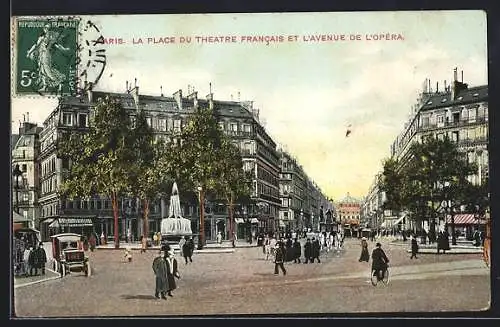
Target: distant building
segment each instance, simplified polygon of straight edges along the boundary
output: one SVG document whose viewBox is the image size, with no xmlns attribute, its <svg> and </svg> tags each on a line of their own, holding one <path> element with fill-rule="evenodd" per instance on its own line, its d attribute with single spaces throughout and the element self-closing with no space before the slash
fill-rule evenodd
<svg viewBox="0 0 500 327">
<path fill-rule="evenodd" d="M 360 225 L 361 213 L 361 200 L 355 198 L 350 195 L 348 192 L 344 198 L 337 202 L 336 206 L 337 214 L 337 223 L 343 226 L 344 230 L 349 229 L 353 232 L 357 231 Z"/>
</svg>

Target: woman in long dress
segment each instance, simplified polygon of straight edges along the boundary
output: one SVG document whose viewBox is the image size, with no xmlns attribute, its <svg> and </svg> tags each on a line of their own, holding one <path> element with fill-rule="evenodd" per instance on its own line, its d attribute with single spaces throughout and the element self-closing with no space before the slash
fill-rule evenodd
<svg viewBox="0 0 500 327">
<path fill-rule="evenodd" d="M 168 296 L 173 296 L 171 292 L 177 288 L 175 278 L 180 279 L 180 275 L 178 271 L 178 266 L 176 258 L 175 259 L 173 250 L 167 251 L 166 264 L 167 269 L 166 273 L 168 284 L 168 288 L 167 292 Z"/>
<path fill-rule="evenodd" d="M 368 245 L 367 241 L 365 237 L 363 237 L 361 241 L 361 245 L 362 249 L 361 254 L 359 260 L 359 262 L 365 261 L 368 262 L 370 256 L 368 250 Z"/>
</svg>

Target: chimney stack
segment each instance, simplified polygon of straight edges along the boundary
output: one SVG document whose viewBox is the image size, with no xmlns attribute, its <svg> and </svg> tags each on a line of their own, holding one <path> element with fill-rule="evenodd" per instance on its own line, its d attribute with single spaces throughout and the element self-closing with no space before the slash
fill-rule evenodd
<svg viewBox="0 0 500 327">
<path fill-rule="evenodd" d="M 454 70 L 454 81 L 458 81 L 457 76 L 457 72 L 458 74 L 457 69 L 457 67 L 455 67 Z"/>
<path fill-rule="evenodd" d="M 448 92 L 447 87 L 446 80 L 444 80 L 444 91 L 447 92 Z"/>
<path fill-rule="evenodd" d="M 160 86 L 160 96 L 163 97 L 164 95 L 162 90 L 162 86 Z"/>
<path fill-rule="evenodd" d="M 196 110 L 198 108 L 198 104 L 197 93 L 194 89 L 194 87 L 191 87 L 191 91 L 193 91 L 188 95 L 188 99 L 193 101 L 193 105 Z"/>
<path fill-rule="evenodd" d="M 173 94 L 173 96 L 177 104 L 179 109 L 181 110 L 183 109 L 182 104 L 182 91 L 180 88 L 178 91 Z"/>
<path fill-rule="evenodd" d="M 463 84 L 463 70 L 461 70 L 461 81 Z"/>
<path fill-rule="evenodd" d="M 136 105 L 136 108 L 139 109 L 139 86 L 137 84 L 137 78 L 134 78 L 134 87 L 131 91 L 134 101 Z"/>
<path fill-rule="evenodd" d="M 436 93 L 439 93 L 438 82 L 437 80 L 436 85 Z"/>
<path fill-rule="evenodd" d="M 207 101 L 208 99 L 209 105 L 209 109 L 212 110 L 213 110 L 214 105 L 213 100 L 213 93 L 209 93 L 206 97 Z"/>
</svg>

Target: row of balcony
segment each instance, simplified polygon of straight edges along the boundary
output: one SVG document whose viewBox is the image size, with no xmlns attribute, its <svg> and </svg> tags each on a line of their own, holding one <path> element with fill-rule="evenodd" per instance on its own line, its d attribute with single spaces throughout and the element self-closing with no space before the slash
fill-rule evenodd
<svg viewBox="0 0 500 327">
<path fill-rule="evenodd" d="M 446 127 L 460 127 L 485 123 L 489 122 L 488 121 L 488 117 L 486 116 L 479 116 L 474 119 L 463 119 L 452 121 L 445 121 L 443 122 L 425 126 L 421 125 L 419 127 L 420 130 L 428 130 L 441 128 Z"/>
</svg>

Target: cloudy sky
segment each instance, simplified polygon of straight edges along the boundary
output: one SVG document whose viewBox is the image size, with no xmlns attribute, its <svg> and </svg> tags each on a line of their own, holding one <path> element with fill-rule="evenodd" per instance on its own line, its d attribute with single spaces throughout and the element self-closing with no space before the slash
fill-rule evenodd
<svg viewBox="0 0 500 327">
<path fill-rule="evenodd" d="M 126 82 L 137 78 L 141 94 L 159 94 L 161 85 L 165 94 L 171 94 L 181 88 L 186 95 L 189 84 L 195 88 L 200 96 L 209 94 L 209 82 L 217 100 L 237 100 L 239 91 L 241 100 L 251 100 L 260 111 L 261 120 L 274 140 L 295 156 L 308 174 L 327 195 L 338 201 L 348 193 L 357 197 L 364 196 L 381 166 L 381 161 L 389 155 L 390 145 L 402 129 L 425 79 L 430 77 L 432 88 L 443 88 L 444 80 L 450 84 L 455 66 L 464 71 L 464 81 L 472 86 L 487 84 L 487 53 L 486 14 L 480 11 L 427 11 L 423 12 L 378 12 L 169 15 L 83 17 L 92 20 L 100 29 L 105 38 L 123 38 L 123 45 L 106 45 L 107 64 L 104 74 L 97 86 L 99 90 L 124 92 Z M 30 119 L 41 124 L 56 104 L 55 99 L 14 97 L 12 103 L 12 129 L 16 132 L 24 113 L 29 112 Z M 196 42 L 196 37 L 235 36 L 236 43 Z M 284 42 L 256 42 L 240 41 L 243 36 L 284 37 Z M 310 40 L 321 35 L 344 35 L 345 40 L 323 42 Z M 377 36 L 388 34 L 395 40 L 376 40 Z M 167 37 L 175 37 L 175 43 L 161 43 Z M 181 37 L 190 37 L 191 43 L 179 43 Z M 344 137 L 349 124 L 353 132 L 348 138 Z M 288 36 L 298 36 L 296 41 L 288 41 Z M 359 40 L 350 40 L 350 35 L 358 35 Z M 144 43 L 137 43 L 140 37 Z"/>
</svg>

